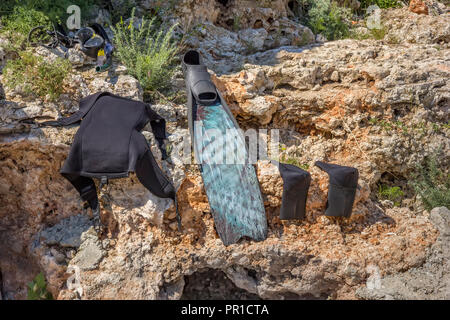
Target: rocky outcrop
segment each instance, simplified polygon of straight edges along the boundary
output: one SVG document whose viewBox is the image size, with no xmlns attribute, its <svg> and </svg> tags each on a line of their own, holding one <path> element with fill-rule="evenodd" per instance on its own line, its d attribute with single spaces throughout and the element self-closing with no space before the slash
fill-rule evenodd
<svg viewBox="0 0 450 320">
<path fill-rule="evenodd" d="M 382 11 L 381 17 L 382 25 L 386 32 L 384 37 L 385 41 L 395 44 L 431 44 L 446 45 L 450 40 L 450 26 L 448 22 L 450 15 L 446 6 L 438 2 L 434 1 L 429 5 L 433 14 L 428 15 L 415 13 L 410 11 L 406 8 L 393 10 Z"/>
<path fill-rule="evenodd" d="M 221 270 L 240 288 L 264 298 L 353 298 L 354 287 L 359 287 L 369 275 L 368 266 L 377 264 L 381 274 L 398 272 L 422 264 L 426 256 L 426 249 L 438 235 L 426 216 L 417 215 L 407 209 L 391 209 L 384 211 L 369 201 L 367 192 L 358 193 L 354 217 L 349 221 L 332 221 L 320 215 L 303 222 L 283 224 L 278 220 L 276 202 L 267 207 L 270 230 L 268 240 L 258 243 L 244 241 L 226 248 L 216 236 L 211 215 L 202 213 L 208 210 L 206 198 L 200 186 L 200 176 L 188 175 L 179 191 L 183 215 L 183 234 L 171 230 L 169 222 L 170 209 L 160 223 L 149 217 L 149 204 L 156 200 L 132 178 L 111 182 L 112 212 L 104 211 L 104 221 L 108 232 L 99 237 L 90 226 L 86 219 L 73 213 L 81 214 L 77 195 L 62 178 L 54 174 L 56 170 L 54 161 L 40 161 L 43 178 L 52 177 L 52 182 L 47 182 L 48 188 L 64 191 L 64 195 L 41 195 L 42 184 L 26 184 L 23 179 L 27 176 L 12 173 L 21 167 L 31 173 L 35 163 L 27 167 L 20 161 L 7 176 L 20 185 L 28 185 L 27 194 L 34 202 L 17 204 L 15 208 L 2 206 L 8 215 L 2 217 L 2 236 L 13 241 L 14 245 L 2 246 L 2 253 L 9 247 L 7 255 L 18 259 L 1 259 L 4 279 L 16 279 L 16 286 L 6 281 L 4 285 L 10 299 L 12 292 L 20 298 L 20 285 L 30 280 L 35 271 L 23 274 L 17 265 L 30 268 L 30 260 L 35 263 L 34 270 L 44 270 L 51 291 L 60 298 L 77 298 L 76 293 L 66 288 L 66 267 L 79 268 L 84 299 L 105 298 L 134 298 L 139 299 L 180 297 L 183 291 L 182 283 L 185 276 L 207 269 Z M 2 146 L 7 150 L 15 150 L 8 159 L 17 158 L 26 151 L 39 153 L 38 143 L 21 142 Z M 271 180 L 280 178 L 276 173 L 264 172 L 262 163 L 259 176 L 265 194 L 279 190 Z M 314 188 L 310 193 L 308 208 L 321 211 L 324 193 Z M 40 154 L 48 160 L 56 153 L 43 149 Z M 139 192 L 143 196 L 141 205 L 136 205 Z M 30 217 L 31 211 L 38 214 L 34 221 Z M 58 202 L 45 206 L 49 198 Z M 14 278 L 13 265 L 16 271 L 21 277 Z M 22 247 L 18 248 L 17 239 L 22 239 Z M 9 185 L 10 181 L 2 181 L 2 185 Z M 23 260 L 22 264 L 17 261 L 20 256 Z M 11 212 L 23 212 L 19 216 Z M 3 170 L 9 166 L 2 163 Z M 40 206 L 49 208 L 46 212 Z M 154 212 L 165 211 L 161 208 Z"/>
<path fill-rule="evenodd" d="M 450 244 L 450 211 L 445 207 L 440 207 L 433 209 L 430 213 L 430 218 L 434 225 L 439 230 L 440 234 L 437 240 L 430 250 L 426 261 L 422 266 L 411 269 L 401 273 L 381 278 L 379 274 L 370 280 L 365 287 L 360 288 L 357 292 L 358 296 L 365 299 L 385 299 L 408 300 L 421 299 L 446 300 L 450 299 L 450 258 L 449 246 Z"/>
</svg>

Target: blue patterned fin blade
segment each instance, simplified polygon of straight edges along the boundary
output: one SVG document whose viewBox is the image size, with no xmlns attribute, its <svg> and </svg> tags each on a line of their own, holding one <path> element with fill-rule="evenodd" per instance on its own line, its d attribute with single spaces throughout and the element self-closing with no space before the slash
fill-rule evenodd
<svg viewBox="0 0 450 320">
<path fill-rule="evenodd" d="M 237 133 L 234 123 L 221 104 L 210 106 L 197 106 L 197 114 L 195 115 L 194 144 L 197 160 L 202 166 L 202 176 L 211 209 L 215 222 L 217 232 L 225 245 L 237 242 L 241 237 L 246 236 L 258 241 L 264 240 L 267 235 L 267 221 L 262 198 L 254 167 L 250 164 L 245 164 L 244 160 L 247 159 L 247 150 L 242 136 Z M 235 161 L 228 162 L 234 157 Z"/>
</svg>

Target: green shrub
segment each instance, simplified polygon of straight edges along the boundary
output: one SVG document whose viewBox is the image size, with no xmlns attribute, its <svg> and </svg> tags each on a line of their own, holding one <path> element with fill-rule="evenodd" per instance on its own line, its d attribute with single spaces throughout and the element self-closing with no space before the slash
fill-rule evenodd
<svg viewBox="0 0 450 320">
<path fill-rule="evenodd" d="M 394 204 L 394 206 L 400 206 L 402 198 L 403 198 L 404 194 L 400 187 L 396 186 L 395 187 L 391 187 L 384 185 L 379 185 L 378 196 L 379 199 L 388 200 L 392 201 Z"/>
<path fill-rule="evenodd" d="M 432 156 L 426 160 L 424 164 L 417 166 L 416 173 L 411 176 L 410 183 L 417 195 L 419 195 L 423 204 L 428 211 L 436 207 L 444 206 L 450 209 L 450 174 L 443 171 L 439 166 L 436 159 L 436 156 Z"/>
<path fill-rule="evenodd" d="M 116 49 L 116 55 L 127 68 L 129 73 L 137 78 L 145 90 L 156 91 L 169 87 L 169 81 L 174 72 L 174 68 L 171 64 L 175 55 L 177 48 L 176 43 L 172 42 L 172 36 L 175 25 L 168 30 L 154 27 L 155 18 L 150 20 L 143 18 L 138 29 L 133 25 L 135 18 L 133 9 L 130 24 L 124 24 L 123 20 L 112 27 Z"/>
<path fill-rule="evenodd" d="M 241 16 L 237 15 L 235 17 L 234 15 L 233 22 L 233 31 L 237 32 L 241 27 Z"/>
<path fill-rule="evenodd" d="M 306 23 L 312 30 L 316 34 L 322 33 L 328 40 L 333 40 L 345 38 L 349 35 L 349 23 L 351 16 L 351 10 L 348 8 L 338 6 L 336 2 L 328 0 L 318 0 L 316 1 L 311 1 L 309 10 L 306 19 Z"/>
<path fill-rule="evenodd" d="M 63 91 L 63 81 L 71 69 L 71 65 L 69 61 L 58 57 L 54 62 L 46 62 L 41 56 L 36 56 L 29 52 L 23 51 L 18 59 L 8 61 L 4 70 L 4 74 L 6 82 L 11 89 L 21 85 L 23 93 L 30 94 L 34 93 L 43 98 L 48 95 L 49 95 L 51 101 L 57 99 Z"/>
<path fill-rule="evenodd" d="M 47 291 L 47 288 L 45 278 L 42 272 L 41 272 L 29 283 L 28 284 L 28 300 L 52 300 L 53 298 L 50 292 Z"/>
<path fill-rule="evenodd" d="M 30 30 L 35 26 L 44 25 L 50 26 L 50 21 L 48 17 L 43 13 L 39 11 L 32 9 L 27 9 L 26 7 L 18 6 L 13 9 L 12 13 L 2 18 L 3 31 L 14 31 L 24 35 L 27 35 Z"/>
<path fill-rule="evenodd" d="M 38 11 L 45 15 L 49 19 L 53 22 L 64 23 L 69 15 L 66 11 L 70 5 L 77 5 L 80 7 L 82 14 L 81 18 L 83 19 L 83 12 L 86 12 L 92 6 L 100 2 L 101 1 L 95 0 L 57 0 L 59 1 L 50 0 L 2 0 L 0 7 L 0 12 L 7 15 L 11 14 L 17 8 L 21 8 L 27 11 L 32 11 L 30 10 Z"/>
<path fill-rule="evenodd" d="M 65 24 L 68 15 L 66 11 L 68 6 L 74 4 L 79 6 L 81 10 L 81 17 L 83 20 L 83 13 L 91 6 L 97 2 L 96 0 L 63 0 L 59 1 L 45 0 L 2 0 L 0 3 L 0 12 L 1 22 L 0 33 L 6 34 L 10 40 L 10 50 L 19 51 L 24 48 L 29 31 L 34 27 L 41 25 L 51 27 L 52 22 L 57 23 Z"/>
<path fill-rule="evenodd" d="M 280 162 L 288 164 L 294 165 L 303 169 L 304 170 L 308 170 L 309 168 L 309 164 L 307 163 L 301 163 L 297 158 L 288 156 L 284 154 L 282 154 L 280 158 Z"/>
</svg>

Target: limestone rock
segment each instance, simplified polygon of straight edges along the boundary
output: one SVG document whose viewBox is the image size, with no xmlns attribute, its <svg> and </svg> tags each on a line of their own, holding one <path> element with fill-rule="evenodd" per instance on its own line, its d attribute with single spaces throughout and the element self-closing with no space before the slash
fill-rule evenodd
<svg viewBox="0 0 450 320">
<path fill-rule="evenodd" d="M 374 41 L 340 40 L 294 52 L 282 50 L 258 60 L 258 64 L 248 66 L 239 73 L 213 78 L 233 112 L 244 121 L 258 121 L 261 126 L 269 124 L 268 128 L 278 129 L 287 137 L 297 131 L 301 133 L 298 138 L 285 143 L 290 155 L 297 158 L 300 163 L 306 163 L 326 157 L 331 163 L 335 159 L 344 159 L 358 168 L 366 181 L 371 185 L 386 171 L 406 176 L 425 155 L 432 153 L 440 145 L 449 145 L 448 130 L 442 125 L 446 122 L 442 107 L 450 102 L 448 75 L 446 64 L 445 51 L 438 50 L 431 46 L 414 46 L 406 51 L 406 56 L 398 55 L 396 48 Z M 417 129 L 421 121 L 426 121 L 425 133 Z M 440 123 L 441 130 L 432 130 L 433 123 Z M 390 129 L 382 126 L 388 122 L 397 123 Z M 279 64 L 270 66 L 276 58 Z M 328 133 L 332 138 L 324 139 Z M 440 158 L 445 161 L 441 152 Z"/>
<path fill-rule="evenodd" d="M 263 47 L 268 34 L 266 30 L 264 28 L 261 28 L 257 29 L 247 29 L 241 30 L 238 34 L 240 40 L 244 42 L 247 46 L 249 51 L 250 50 L 260 51 Z"/>
<path fill-rule="evenodd" d="M 450 279 L 449 275 L 450 267 L 450 252 L 449 248 L 450 242 L 450 225 L 449 221 L 450 211 L 444 206 L 439 208 L 435 208 L 430 212 L 431 220 L 440 233 L 439 237 L 428 253 L 426 262 L 422 265 L 411 269 L 403 273 L 390 275 L 382 277 L 377 273 L 376 280 L 372 283 L 368 282 L 366 286 L 357 290 L 357 295 L 362 298 L 366 299 L 405 300 L 437 299 L 448 300 L 450 297 Z"/>
<path fill-rule="evenodd" d="M 97 23 L 105 27 L 111 25 L 111 15 L 109 11 L 96 5 L 91 5 L 88 12 L 84 14 L 86 15 L 85 19 L 88 21 L 87 25 L 91 25 L 93 23 Z"/>
<path fill-rule="evenodd" d="M 74 48 L 69 48 L 68 51 L 67 56 L 68 54 L 68 59 L 75 67 L 82 66 L 84 65 L 85 57 L 85 55 L 80 51 Z"/>
<path fill-rule="evenodd" d="M 71 264 L 78 266 L 82 270 L 92 270 L 97 268 L 102 258 L 104 257 L 105 253 L 102 247 L 102 245 L 98 238 L 98 236 L 93 227 L 84 232 L 83 233 L 81 239 L 82 242 L 78 251 L 74 258 L 71 260 Z"/>
<path fill-rule="evenodd" d="M 385 39 L 392 43 L 433 44 L 443 44 L 450 42 L 450 26 L 447 22 L 449 18 L 450 14 L 449 12 L 441 11 L 438 6 L 434 11 L 434 15 L 417 14 L 410 11 L 406 8 L 391 10 L 383 10 L 381 16 L 383 27 L 387 29 Z"/>
</svg>

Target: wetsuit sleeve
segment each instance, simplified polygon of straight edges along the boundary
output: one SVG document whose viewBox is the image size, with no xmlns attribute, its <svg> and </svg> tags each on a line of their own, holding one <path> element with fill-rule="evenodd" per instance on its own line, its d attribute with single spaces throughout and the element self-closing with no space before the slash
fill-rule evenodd
<svg viewBox="0 0 450 320">
<path fill-rule="evenodd" d="M 160 169 L 151 152 L 149 148 L 137 161 L 135 171 L 138 178 L 141 183 L 150 191 L 157 196 L 163 198 L 168 198 L 175 199 L 175 190 L 173 186 L 165 176 L 161 169 Z"/>
<path fill-rule="evenodd" d="M 158 146 L 162 154 L 162 160 L 167 159 L 167 153 L 164 147 L 164 141 L 167 137 L 166 128 L 166 122 L 164 118 L 163 118 L 159 115 L 153 110 L 151 108 L 148 104 L 146 107 L 148 115 L 150 120 L 150 124 L 152 128 L 152 131 L 158 144 Z"/>
</svg>

